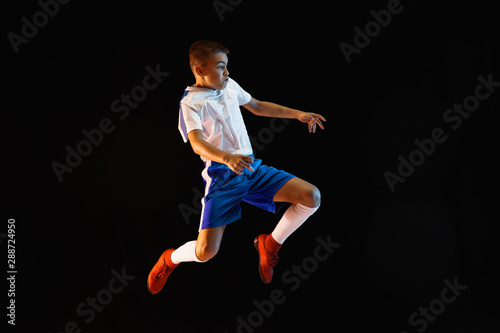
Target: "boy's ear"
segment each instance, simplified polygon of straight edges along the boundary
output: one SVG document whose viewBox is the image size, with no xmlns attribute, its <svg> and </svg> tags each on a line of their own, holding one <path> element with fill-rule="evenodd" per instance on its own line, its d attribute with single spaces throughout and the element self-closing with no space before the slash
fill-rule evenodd
<svg viewBox="0 0 500 333">
<path fill-rule="evenodd" d="M 195 66 L 195 73 L 200 76 L 204 76 L 205 75 L 204 73 L 201 65 L 197 65 L 199 66 Z"/>
</svg>

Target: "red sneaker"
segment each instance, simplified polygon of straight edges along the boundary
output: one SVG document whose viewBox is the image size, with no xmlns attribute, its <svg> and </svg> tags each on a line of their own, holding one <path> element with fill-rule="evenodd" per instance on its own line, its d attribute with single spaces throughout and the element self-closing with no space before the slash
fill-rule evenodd
<svg viewBox="0 0 500 333">
<path fill-rule="evenodd" d="M 156 294 L 160 292 L 165 284 L 167 279 L 171 273 L 179 264 L 173 264 L 171 260 L 171 253 L 176 249 L 169 249 L 164 251 L 155 265 L 149 274 L 147 283 L 148 291 L 152 294 Z"/>
<path fill-rule="evenodd" d="M 274 271 L 274 267 L 277 263 L 279 259 L 277 255 L 269 252 L 264 246 L 266 237 L 269 235 L 262 234 L 254 238 L 254 245 L 259 255 L 259 273 L 264 283 L 270 283 L 272 279 Z"/>
</svg>

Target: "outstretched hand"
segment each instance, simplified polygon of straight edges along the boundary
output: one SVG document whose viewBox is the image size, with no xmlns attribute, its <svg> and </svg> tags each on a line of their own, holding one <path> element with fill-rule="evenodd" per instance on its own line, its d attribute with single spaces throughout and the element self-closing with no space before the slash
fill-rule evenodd
<svg viewBox="0 0 500 333">
<path fill-rule="evenodd" d="M 297 118 L 300 121 L 308 124 L 309 133 L 315 133 L 316 131 L 316 124 L 317 126 L 318 124 L 321 129 L 325 129 L 321 121 L 327 121 L 324 117 L 320 115 L 315 113 L 301 112 Z"/>
</svg>

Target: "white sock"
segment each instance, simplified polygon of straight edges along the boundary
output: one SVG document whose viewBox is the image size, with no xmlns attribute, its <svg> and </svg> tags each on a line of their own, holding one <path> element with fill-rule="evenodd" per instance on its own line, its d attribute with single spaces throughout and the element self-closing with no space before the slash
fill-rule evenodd
<svg viewBox="0 0 500 333">
<path fill-rule="evenodd" d="M 171 260 L 173 264 L 178 264 L 182 262 L 204 262 L 206 261 L 201 261 L 196 255 L 196 240 L 194 240 L 186 243 L 178 248 L 174 251 L 172 252 L 171 256 Z"/>
<path fill-rule="evenodd" d="M 319 207 L 310 207 L 300 204 L 292 204 L 286 211 L 272 233 L 272 237 L 277 243 L 281 244 L 299 227 L 306 221 L 308 217 L 312 215 Z"/>
</svg>

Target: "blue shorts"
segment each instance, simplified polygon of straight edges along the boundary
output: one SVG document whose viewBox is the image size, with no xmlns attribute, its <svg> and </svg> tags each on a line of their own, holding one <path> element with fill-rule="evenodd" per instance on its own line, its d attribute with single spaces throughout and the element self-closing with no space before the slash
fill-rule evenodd
<svg viewBox="0 0 500 333">
<path fill-rule="evenodd" d="M 261 159 L 254 159 L 252 164 L 253 172 L 245 168 L 241 175 L 236 174 L 226 165 L 221 163 L 210 161 L 205 164 L 205 168 L 202 173 L 205 184 L 205 195 L 201 202 L 203 206 L 199 230 L 226 225 L 240 219 L 241 217 L 241 208 L 240 203 L 243 201 L 270 212 L 277 213 L 284 203 L 279 203 L 273 202 L 273 197 L 286 182 L 295 177 L 287 172 L 262 164 Z"/>
</svg>

